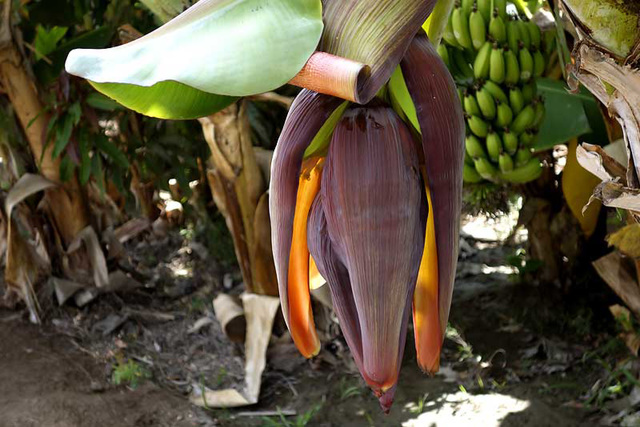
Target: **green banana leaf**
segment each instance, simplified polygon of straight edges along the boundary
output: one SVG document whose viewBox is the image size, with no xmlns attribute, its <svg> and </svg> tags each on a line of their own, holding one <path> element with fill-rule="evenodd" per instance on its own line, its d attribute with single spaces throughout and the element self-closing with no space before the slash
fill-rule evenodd
<svg viewBox="0 0 640 427">
<path fill-rule="evenodd" d="M 212 113 L 228 105 L 231 97 L 246 96 L 272 90 L 286 83 L 298 73 L 315 50 L 323 30 L 321 0 L 201 0 L 176 18 L 148 35 L 125 45 L 103 50 L 81 49 L 72 51 L 67 58 L 66 69 L 70 73 L 87 79 L 99 90 L 122 104 L 141 113 L 161 118 L 192 118 Z"/>
<path fill-rule="evenodd" d="M 107 83 L 98 83 L 90 82 L 94 88 L 132 110 L 148 116 L 163 119 L 185 120 L 203 117 L 221 110 L 234 102 L 239 98 L 207 93 L 175 81 L 164 81 L 149 87 L 145 87 L 127 84 Z"/>
<path fill-rule="evenodd" d="M 601 115 L 598 110 L 597 100 L 587 91 L 583 89 L 577 94 L 570 93 L 564 81 L 541 78 L 537 80 L 538 93 L 543 96 L 545 103 L 546 115 L 536 143 L 533 148 L 537 151 L 543 151 L 552 148 L 556 145 L 564 143 L 573 138 L 581 136 L 585 139 L 588 138 L 599 139 L 601 145 L 606 139 L 606 131 Z"/>
<path fill-rule="evenodd" d="M 112 28 L 106 27 L 99 27 L 74 38 L 61 45 L 46 55 L 50 62 L 40 60 L 35 63 L 33 67 L 34 73 L 43 86 L 46 86 L 55 80 L 63 69 L 66 58 L 71 50 L 79 48 L 102 48 L 107 46 L 112 38 L 115 31 Z"/>
</svg>

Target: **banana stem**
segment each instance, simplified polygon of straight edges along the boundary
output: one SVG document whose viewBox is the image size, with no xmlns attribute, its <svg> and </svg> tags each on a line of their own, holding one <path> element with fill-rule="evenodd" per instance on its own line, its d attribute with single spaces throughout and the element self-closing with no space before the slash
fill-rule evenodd
<svg viewBox="0 0 640 427">
<path fill-rule="evenodd" d="M 517 9 L 520 14 L 524 15 L 528 18 L 526 19 L 531 19 L 533 15 L 532 14 L 528 8 L 527 5 L 524 0 L 512 0 Z"/>
<path fill-rule="evenodd" d="M 454 0 L 438 0 L 431 15 L 429 17 L 423 26 L 433 46 L 437 48 L 440 42 L 448 20 L 454 5 Z"/>
</svg>

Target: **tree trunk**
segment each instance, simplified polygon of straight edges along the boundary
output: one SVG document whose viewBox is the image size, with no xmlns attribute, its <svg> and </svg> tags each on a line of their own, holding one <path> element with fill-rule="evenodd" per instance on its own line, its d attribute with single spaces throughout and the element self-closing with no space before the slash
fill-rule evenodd
<svg viewBox="0 0 640 427">
<path fill-rule="evenodd" d="M 89 224 L 89 218 L 86 200 L 76 178 L 64 184 L 60 183 L 60 160 L 52 157 L 53 144 L 46 145 L 47 126 L 50 118 L 45 111 L 45 107 L 39 98 L 35 82 L 27 71 L 22 57 L 12 40 L 6 17 L 0 32 L 0 81 L 13 107 L 23 129 L 30 147 L 31 153 L 40 173 L 45 177 L 61 185 L 47 191 L 46 195 L 53 222 L 63 242 L 67 245 L 71 243 L 79 231 Z"/>
</svg>

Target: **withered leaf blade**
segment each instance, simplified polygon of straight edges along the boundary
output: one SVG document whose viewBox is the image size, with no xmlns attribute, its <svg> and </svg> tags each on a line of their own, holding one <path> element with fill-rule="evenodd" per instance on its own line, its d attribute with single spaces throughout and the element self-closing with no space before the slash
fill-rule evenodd
<svg viewBox="0 0 640 427">
<path fill-rule="evenodd" d="M 392 109 L 378 102 L 374 105 L 349 108 L 335 130 L 325 165 L 321 189 L 322 204 L 326 220 L 326 229 L 335 253 L 348 272 L 362 340 L 362 375 L 378 397 L 384 396 L 396 384 L 404 346 L 406 326 L 423 246 L 425 220 L 423 202 L 423 191 L 419 173 L 418 156 L 410 131 Z M 327 278 L 330 286 L 337 296 L 343 291 L 344 284 Z M 321 262 L 322 253 L 312 253 L 315 260 Z M 356 325 L 355 321 L 347 319 L 346 324 Z M 348 300 L 334 303 L 349 305 Z M 386 399 L 386 410 L 392 401 Z"/>
<path fill-rule="evenodd" d="M 294 102 L 288 115 L 273 156 L 271 170 L 269 209 L 272 226 L 272 240 L 274 260 L 278 281 L 282 310 L 286 322 L 289 327 L 288 274 L 295 208 L 301 167 L 304 151 L 333 111 L 343 102 L 339 99 L 307 90 L 302 90 Z"/>
<path fill-rule="evenodd" d="M 458 255 L 460 216 L 462 200 L 462 174 L 464 158 L 464 139 L 465 129 L 463 115 L 453 79 L 426 35 L 419 35 L 414 38 L 401 63 L 402 70 L 408 88 L 415 106 L 421 130 L 423 147 L 429 187 L 432 200 L 438 258 L 438 281 L 440 326 L 443 340 L 450 308 Z"/>
<path fill-rule="evenodd" d="M 325 26 L 320 46 L 320 50 L 370 66 L 370 77 L 362 80 L 355 99 L 359 103 L 364 104 L 370 101 L 387 81 L 405 53 L 409 44 L 433 10 L 436 0 L 323 0 L 323 13 Z"/>
</svg>

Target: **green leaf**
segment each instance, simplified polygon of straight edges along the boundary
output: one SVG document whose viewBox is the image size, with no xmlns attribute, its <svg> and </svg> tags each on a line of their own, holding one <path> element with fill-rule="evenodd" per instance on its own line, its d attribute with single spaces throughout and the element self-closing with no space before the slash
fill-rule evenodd
<svg viewBox="0 0 640 427">
<path fill-rule="evenodd" d="M 63 125 L 58 125 L 56 132 L 56 138 L 52 155 L 55 159 L 62 153 L 67 146 L 70 141 L 70 139 L 73 129 L 74 123 L 74 118 L 72 114 L 67 114 L 64 119 Z"/>
<path fill-rule="evenodd" d="M 546 110 L 545 119 L 539 133 L 539 137 L 534 147 L 537 152 L 553 148 L 555 145 L 564 143 L 572 138 L 587 134 L 592 130 L 582 102 L 595 102 L 592 96 L 587 91 L 576 94 L 569 93 L 564 81 L 560 81 L 548 79 L 537 79 L 538 93 L 544 97 Z"/>
<path fill-rule="evenodd" d="M 69 156 L 64 156 L 61 161 L 60 166 L 60 179 L 64 182 L 69 181 L 73 176 L 76 166 Z"/>
<path fill-rule="evenodd" d="M 97 186 L 100 190 L 102 195 L 104 195 L 105 191 L 104 173 L 103 171 L 102 162 L 99 154 L 95 153 L 92 159 L 92 166 L 91 175 L 95 178 Z"/>
<path fill-rule="evenodd" d="M 421 132 L 417 116 L 416 110 L 402 73 L 401 67 L 399 65 L 392 75 L 388 87 L 393 108 L 398 112 L 402 111 L 404 114 L 403 120 L 406 118 L 420 134 Z"/>
<path fill-rule="evenodd" d="M 129 162 L 127 158 L 123 152 L 119 150 L 117 146 L 104 136 L 99 137 L 95 138 L 95 143 L 96 147 L 104 153 L 114 161 L 114 163 L 123 168 L 128 169 L 129 167 Z"/>
<path fill-rule="evenodd" d="M 114 111 L 122 108 L 121 105 L 116 102 L 108 97 L 98 92 L 93 92 L 87 96 L 86 101 L 88 105 L 96 109 L 107 111 Z"/>
<path fill-rule="evenodd" d="M 68 110 L 68 114 L 71 116 L 73 125 L 77 125 L 80 121 L 82 114 L 81 107 L 79 102 L 75 102 L 70 106 Z"/>
<path fill-rule="evenodd" d="M 230 96 L 245 96 L 272 90 L 286 83 L 300 71 L 317 46 L 323 29 L 321 0 L 202 0 L 159 29 L 130 43 L 104 50 L 83 49 L 71 51 L 67 59 L 66 68 L 69 73 L 88 79 L 99 90 L 108 89 L 111 93 L 104 93 L 122 103 L 142 96 L 140 90 L 136 96 L 128 94 L 140 87 L 153 88 L 170 81 L 180 83 L 201 92 Z M 155 110 L 169 111 L 173 109 L 190 111 L 189 106 L 171 105 L 176 103 L 187 104 L 178 97 L 167 98 L 163 90 L 146 93 L 148 103 L 155 104 Z M 128 84 L 126 88 L 116 89 L 117 84 Z M 127 98 L 122 102 L 118 96 Z"/>
<path fill-rule="evenodd" d="M 80 162 L 79 175 L 80 183 L 83 185 L 87 183 L 90 177 L 91 173 L 91 159 L 89 153 L 89 144 L 87 132 L 83 129 L 80 133 L 78 137 L 78 141 L 80 157 Z"/>
<path fill-rule="evenodd" d="M 47 56 L 51 62 L 51 64 L 44 61 L 38 61 L 33 65 L 34 73 L 40 82 L 46 85 L 50 83 L 58 77 L 63 69 L 67 56 L 72 49 L 83 48 L 102 48 L 108 45 L 113 35 L 113 29 L 106 27 L 100 27 L 76 37 L 62 44 Z"/>
<path fill-rule="evenodd" d="M 320 129 L 305 151 L 303 158 L 308 158 L 319 155 L 324 155 L 328 148 L 336 126 L 350 103 L 351 102 L 346 101 L 337 107 L 325 122 Z"/>
<path fill-rule="evenodd" d="M 180 13 L 184 10 L 185 6 L 188 2 L 184 0 L 166 0 L 162 1 L 154 0 L 141 0 L 141 3 L 145 6 L 164 23 L 168 21 Z"/>
<path fill-rule="evenodd" d="M 98 83 L 90 82 L 94 88 L 128 108 L 145 115 L 162 119 L 193 119 L 206 116 L 221 110 L 236 101 L 238 98 L 207 93 L 183 84 L 171 81 L 157 83 L 153 86 L 149 87 L 112 83 Z"/>
<path fill-rule="evenodd" d="M 49 30 L 46 29 L 39 24 L 36 28 L 36 36 L 34 41 L 34 45 L 36 52 L 36 59 L 39 60 L 46 56 L 50 53 L 54 51 L 58 43 L 64 36 L 69 28 L 55 26 Z"/>
</svg>

